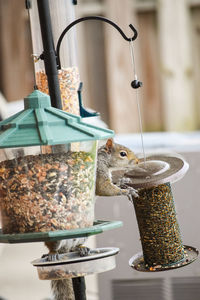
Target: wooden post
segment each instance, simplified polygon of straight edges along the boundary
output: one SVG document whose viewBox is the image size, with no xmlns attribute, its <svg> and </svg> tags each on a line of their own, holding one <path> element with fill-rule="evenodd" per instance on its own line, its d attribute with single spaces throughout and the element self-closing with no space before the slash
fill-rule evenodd
<svg viewBox="0 0 200 300">
<path fill-rule="evenodd" d="M 162 76 L 162 95 L 164 115 L 164 129 L 172 131 L 173 130 L 177 131 L 194 130 L 195 128 L 195 117 L 194 98 L 193 75 L 192 62 L 190 24 L 189 21 L 189 10 L 186 0 L 167 0 L 169 1 L 160 0 L 158 7 L 158 22 L 160 46 L 160 64 Z"/>
<path fill-rule="evenodd" d="M 21 99 L 32 91 L 33 83 L 33 61 L 31 55 L 32 52 L 31 47 L 30 30 L 28 16 L 25 6 L 24 0 L 17 0 L 19 1 L 11 0 L 0 0 L 0 53 L 1 57 L 0 64 L 0 89 L 8 101 L 18 100 Z"/>
<path fill-rule="evenodd" d="M 129 43 L 122 38 L 113 28 L 106 24 L 104 25 L 105 33 L 105 47 L 107 79 L 109 109 L 110 119 L 110 127 L 118 133 L 139 132 L 139 126 L 135 90 L 131 88 L 131 82 L 134 78 L 133 69 L 131 65 L 131 58 L 129 48 Z M 133 36 L 132 32 L 129 28 L 129 24 L 132 23 L 135 27 L 136 20 L 132 12 L 132 1 L 128 0 L 120 1 L 122 0 L 105 0 L 105 7 L 106 17 L 117 23 L 128 36 Z M 137 40 L 134 43 L 135 46 L 137 44 Z M 136 62 L 137 64 L 137 57 Z"/>
<path fill-rule="evenodd" d="M 108 109 L 107 98 L 106 75 L 105 67 L 104 46 L 103 22 L 94 20 L 88 20 L 85 22 L 83 22 L 76 27 L 78 38 L 78 52 L 80 72 L 81 81 L 83 82 L 83 89 L 82 93 L 84 106 L 91 108 L 97 111 L 101 114 L 101 119 L 108 124 L 109 122 Z M 77 18 L 88 16 L 89 15 L 82 15 L 78 14 Z"/>
<path fill-rule="evenodd" d="M 156 19 L 156 13 L 153 11 L 143 11 L 138 13 L 138 30 L 139 36 L 138 38 L 140 50 L 139 53 L 140 57 L 139 58 L 140 66 L 142 73 L 141 81 L 143 82 L 143 86 L 141 90 L 141 97 L 143 109 L 143 118 L 144 130 L 153 131 L 158 131 L 162 130 L 162 124 L 163 118 L 161 106 L 161 99 L 160 95 L 161 91 L 161 82 L 159 68 L 159 53 L 157 36 Z"/>
</svg>

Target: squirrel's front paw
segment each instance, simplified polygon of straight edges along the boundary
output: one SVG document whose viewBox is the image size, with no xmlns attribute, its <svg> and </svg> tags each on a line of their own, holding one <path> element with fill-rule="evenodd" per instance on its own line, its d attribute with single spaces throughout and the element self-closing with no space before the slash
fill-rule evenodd
<svg viewBox="0 0 200 300">
<path fill-rule="evenodd" d="M 138 191 L 132 187 L 127 184 L 133 183 L 132 182 L 132 180 L 130 178 L 124 177 L 120 179 L 120 188 L 125 189 L 128 195 L 132 196 L 136 198 L 138 197 Z"/>
<path fill-rule="evenodd" d="M 89 250 L 91 249 L 83 245 L 79 245 L 78 244 L 77 249 L 79 253 L 80 257 L 84 257 L 89 255 L 91 250 Z"/>
<path fill-rule="evenodd" d="M 132 180 L 131 179 L 127 177 L 124 177 L 120 179 L 119 185 L 121 186 L 132 183 Z"/>
<path fill-rule="evenodd" d="M 128 187 L 127 189 L 130 195 L 136 198 L 138 198 L 139 197 L 138 192 L 137 190 L 131 187 Z"/>
</svg>

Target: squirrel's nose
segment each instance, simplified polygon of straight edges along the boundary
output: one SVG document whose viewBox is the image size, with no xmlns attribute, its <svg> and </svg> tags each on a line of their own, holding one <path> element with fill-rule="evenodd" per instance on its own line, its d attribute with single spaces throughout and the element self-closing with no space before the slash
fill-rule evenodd
<svg viewBox="0 0 200 300">
<path fill-rule="evenodd" d="M 135 164 L 138 164 L 139 163 L 139 159 L 137 157 L 135 160 Z"/>
<path fill-rule="evenodd" d="M 135 158 L 136 159 L 131 159 L 129 162 L 129 164 L 138 164 L 139 163 L 139 159 Z"/>
</svg>

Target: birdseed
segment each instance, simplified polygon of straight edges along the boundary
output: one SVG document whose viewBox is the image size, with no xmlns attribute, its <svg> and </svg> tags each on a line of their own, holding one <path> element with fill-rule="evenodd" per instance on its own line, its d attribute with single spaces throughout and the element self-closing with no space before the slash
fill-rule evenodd
<svg viewBox="0 0 200 300">
<path fill-rule="evenodd" d="M 95 176 L 95 163 L 93 155 L 84 151 L 74 152 L 69 151 L 66 153 L 51 153 L 36 155 L 37 156 L 30 155 L 11 160 L 7 160 L 0 163 L 0 198 L 3 228 L 2 226 L 3 233 L 14 233 L 37 232 L 82 228 L 92 226 L 94 217 L 94 194 L 95 184 L 94 180 Z"/>
<path fill-rule="evenodd" d="M 133 199 L 140 234 L 143 251 L 144 260 L 147 267 L 153 267 L 159 265 L 169 265 L 184 259 L 184 249 L 176 216 L 176 213 L 170 183 L 147 189 L 141 189 L 139 192 L 139 198 L 135 198 Z"/>
<path fill-rule="evenodd" d="M 72 114 L 79 115 L 80 114 L 79 107 L 78 93 L 77 92 L 79 87 L 80 81 L 78 69 L 77 67 L 73 67 L 69 68 L 58 70 L 58 75 L 60 88 L 62 104 L 62 109 L 67 112 Z M 44 70 L 43 70 L 36 72 L 36 80 L 37 86 L 40 91 L 44 93 L 49 94 L 48 83 L 46 74 Z"/>
</svg>

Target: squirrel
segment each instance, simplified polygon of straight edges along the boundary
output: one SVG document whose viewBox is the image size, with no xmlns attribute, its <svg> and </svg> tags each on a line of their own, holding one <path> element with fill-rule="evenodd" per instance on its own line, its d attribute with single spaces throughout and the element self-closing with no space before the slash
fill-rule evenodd
<svg viewBox="0 0 200 300">
<path fill-rule="evenodd" d="M 121 188 L 127 182 L 123 179 L 116 183 L 117 184 L 113 183 L 112 178 L 111 170 L 116 168 L 119 169 L 125 169 L 129 167 L 133 166 L 138 163 L 138 159 L 134 153 L 129 149 L 119 144 L 114 143 L 113 139 L 108 139 L 105 145 L 101 146 L 98 151 L 97 156 L 96 186 L 96 196 L 110 196 L 125 195 L 130 196 L 137 197 L 137 191 L 130 187 Z M 45 242 L 45 244 L 49 250 L 48 260 L 54 260 L 59 258 L 59 254 L 73 251 L 78 250 L 81 256 L 87 255 L 89 251 L 89 248 L 82 246 L 86 239 L 87 238 L 77 238 L 75 239 L 71 239 L 53 242 Z M 54 298 L 52 300 L 75 300 L 73 290 L 72 280 L 70 277 L 69 279 L 57 280 L 51 280 L 51 286 Z"/>
<path fill-rule="evenodd" d="M 122 186 L 127 183 L 129 179 L 123 178 L 118 182 L 114 183 L 112 179 L 112 175 L 111 171 L 115 169 L 119 170 L 121 169 L 125 171 L 127 167 L 130 168 L 137 164 L 138 164 L 139 160 L 134 153 L 128 148 L 119 144 L 114 143 L 113 139 L 108 139 L 105 145 L 99 148 L 98 153 L 97 163 L 96 182 L 96 196 L 108 196 L 127 195 L 127 196 L 131 195 L 137 197 L 138 195 L 136 190 L 130 187 L 122 188 Z"/>
</svg>

